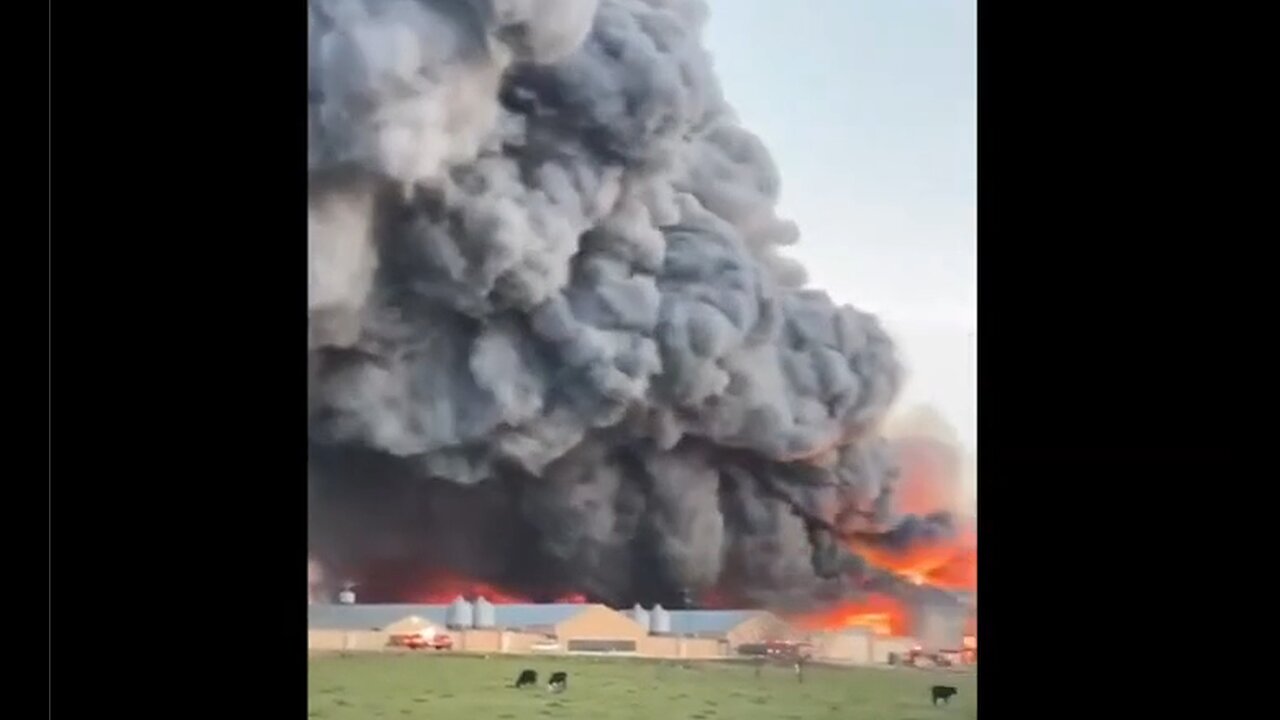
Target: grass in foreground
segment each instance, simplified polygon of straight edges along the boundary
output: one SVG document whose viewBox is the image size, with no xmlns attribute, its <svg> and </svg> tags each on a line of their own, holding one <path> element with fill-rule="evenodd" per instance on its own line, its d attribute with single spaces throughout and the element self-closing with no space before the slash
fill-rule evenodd
<svg viewBox="0 0 1280 720">
<path fill-rule="evenodd" d="M 976 718 L 976 679 L 973 673 L 948 673 L 903 669 L 808 667 L 801 685 L 789 667 L 766 667 L 758 679 L 752 667 L 727 663 L 694 663 L 685 668 L 669 663 L 621 659 L 492 656 L 488 658 L 427 653 L 314 656 L 309 661 L 309 718 L 320 720 L 351 720 L 432 718 L 478 720 L 616 720 L 735 720 L 840 718 L 844 720 L 971 720 Z M 569 688 L 564 694 L 550 694 L 543 685 L 518 691 L 510 688 L 521 668 L 536 669 L 542 684 L 553 670 L 569 672 Z M 928 690 L 932 684 L 951 684 L 960 690 L 949 706 L 931 707 Z"/>
</svg>

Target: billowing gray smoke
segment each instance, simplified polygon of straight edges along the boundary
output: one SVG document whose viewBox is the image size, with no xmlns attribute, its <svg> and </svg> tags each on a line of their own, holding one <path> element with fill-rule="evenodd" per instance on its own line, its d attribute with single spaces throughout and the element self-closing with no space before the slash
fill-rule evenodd
<svg viewBox="0 0 1280 720">
<path fill-rule="evenodd" d="M 698 0 L 310 0 L 310 549 L 334 575 L 357 580 L 366 599 L 409 599 L 437 574 L 467 575 L 536 595 L 573 590 L 606 602 L 675 601 L 714 590 L 742 602 L 799 605 L 883 582 L 846 551 L 839 535 L 885 533 L 895 543 L 905 541 L 892 511 L 893 470 L 875 433 L 900 383 L 893 347 L 875 319 L 805 287 L 804 271 L 777 251 L 798 238 L 796 226 L 775 216 L 780 178 L 764 146 L 739 124 L 723 98 L 699 36 L 708 10 Z M 908 527 L 935 533 L 938 521 Z"/>
</svg>

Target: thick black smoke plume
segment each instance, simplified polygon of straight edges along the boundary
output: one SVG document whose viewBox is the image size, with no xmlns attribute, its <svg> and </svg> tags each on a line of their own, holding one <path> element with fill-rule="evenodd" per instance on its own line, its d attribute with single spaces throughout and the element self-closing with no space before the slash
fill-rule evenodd
<svg viewBox="0 0 1280 720">
<path fill-rule="evenodd" d="M 698 0 L 310 0 L 310 546 L 329 578 L 352 578 L 366 600 L 407 600 L 437 573 L 462 574 L 538 595 L 577 591 L 607 603 L 673 602 L 713 590 L 742 602 L 800 607 L 885 582 L 846 550 L 842 536 L 934 532 L 943 522 L 898 523 L 892 512 L 894 470 L 876 431 L 900 384 L 893 345 L 874 318 L 804 287 L 804 271 L 777 251 L 798 239 L 797 227 L 775 215 L 780 177 L 761 141 L 740 126 L 721 93 L 699 36 L 708 10 Z"/>
</svg>

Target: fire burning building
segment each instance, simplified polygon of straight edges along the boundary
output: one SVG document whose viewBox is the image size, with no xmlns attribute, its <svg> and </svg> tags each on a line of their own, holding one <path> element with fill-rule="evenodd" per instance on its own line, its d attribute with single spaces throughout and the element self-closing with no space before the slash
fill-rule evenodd
<svg viewBox="0 0 1280 720">
<path fill-rule="evenodd" d="M 458 597 L 451 604 L 313 605 L 309 612 L 309 644 L 312 650 L 386 650 L 402 646 L 394 640 L 407 633 L 448 634 L 451 649 L 468 652 L 605 654 L 665 658 L 710 659 L 730 656 L 739 644 L 793 638 L 796 632 L 781 619 L 762 611 L 668 611 L 658 606 L 649 610 L 621 612 L 593 603 L 529 604 L 494 604 L 481 597 L 473 603 Z"/>
<path fill-rule="evenodd" d="M 965 627 L 968 615 L 967 608 L 956 598 L 945 597 L 922 599 L 913 609 L 912 635 L 923 650 L 930 652 L 960 652 L 964 647 Z"/>
<path fill-rule="evenodd" d="M 915 487 L 952 467 L 936 444 L 888 443 L 879 433 L 903 379 L 893 343 L 875 316 L 832 302 L 781 249 L 799 239 L 799 228 L 776 214 L 780 175 L 762 142 L 741 125 L 719 86 L 700 36 L 709 9 L 702 0 L 542 0 L 538 2 L 309 0 L 309 547 L 319 576 L 352 580 L 363 596 L 430 619 L 477 584 L 493 602 L 495 628 L 471 627 L 459 646 L 526 632 L 521 600 L 556 602 L 555 638 L 597 622 L 637 648 L 664 636 L 607 608 L 674 605 L 713 595 L 725 606 L 769 609 L 799 624 L 843 628 L 851 616 L 878 615 L 877 635 L 901 634 L 916 587 L 972 588 L 973 542 L 952 508 L 918 500 Z M 317 617 L 364 618 L 356 612 L 312 605 Z M 928 622 L 929 633 L 950 636 L 950 622 Z"/>
<path fill-rule="evenodd" d="M 886 664 L 915 651 L 959 653 L 961 644 L 957 631 L 964 621 L 964 607 L 935 600 L 917 607 L 911 617 L 913 632 L 908 635 L 866 625 L 815 628 L 806 627 L 769 612 L 756 610 L 668 610 L 659 605 L 622 611 L 591 603 L 494 603 L 481 596 L 472 601 L 459 597 L 447 604 L 344 604 L 314 605 L 309 608 L 309 648 L 315 651 L 384 651 L 416 646 L 462 652 L 536 654 L 595 654 L 676 659 L 722 659 L 762 653 L 769 648 L 790 648 L 823 660 L 860 664 Z M 406 637 L 422 638 L 420 643 L 404 643 Z"/>
</svg>

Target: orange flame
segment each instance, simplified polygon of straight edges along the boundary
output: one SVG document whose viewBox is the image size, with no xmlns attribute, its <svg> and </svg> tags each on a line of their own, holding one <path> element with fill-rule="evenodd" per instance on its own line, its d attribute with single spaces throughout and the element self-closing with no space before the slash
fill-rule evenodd
<svg viewBox="0 0 1280 720">
<path fill-rule="evenodd" d="M 973 591 L 977 584 L 977 530 L 969 523 L 952 539 L 915 545 L 904 550 L 893 550 L 857 542 L 850 542 L 850 548 L 875 567 L 893 572 L 919 585 L 926 584 L 943 589 L 961 591 Z"/>
<path fill-rule="evenodd" d="M 938 511 L 961 512 L 964 507 L 961 468 L 961 451 L 947 442 L 924 435 L 913 435 L 895 440 L 899 468 L 899 475 L 894 498 L 898 512 L 925 515 Z M 917 584 L 926 584 L 946 590 L 974 591 L 977 584 L 977 526 L 971 519 L 965 521 L 954 538 L 915 545 L 904 550 L 893 550 L 855 542 L 849 547 L 875 567 L 893 572 Z"/>
<path fill-rule="evenodd" d="M 901 602 L 891 597 L 883 595 L 872 595 L 861 601 L 843 603 L 830 609 L 792 619 L 798 627 L 811 631 L 856 628 L 865 628 L 878 635 L 905 635 L 908 627 L 908 611 Z"/>
<path fill-rule="evenodd" d="M 901 553 L 855 543 L 852 548 L 874 566 L 891 571 L 919 585 L 926 584 L 944 589 L 970 591 L 976 589 L 976 531 L 967 527 L 956 540 L 909 548 Z M 903 603 L 889 596 L 873 595 L 864 600 L 845 602 L 832 608 L 795 619 L 797 625 L 809 630 L 835 630 L 854 627 L 866 628 L 879 635 L 907 635 L 910 629 L 908 610 Z M 971 617 L 966 631 L 969 650 L 976 648 L 976 619 Z"/>
<path fill-rule="evenodd" d="M 872 545 L 865 542 L 851 541 L 848 547 L 874 567 L 892 572 L 913 583 L 956 591 L 974 591 L 977 585 L 977 525 L 970 519 L 963 522 L 955 536 L 949 539 L 917 544 L 901 550 Z M 947 443 L 919 436 L 901 439 L 896 443 L 900 470 L 895 496 L 897 508 L 900 512 L 922 515 L 943 510 L 955 513 L 963 508 L 958 452 Z M 904 635 L 909 633 L 909 612 L 902 602 L 888 596 L 874 595 L 864 600 L 842 603 L 829 609 L 793 619 L 798 625 L 811 630 L 832 630 L 863 626 L 880 635 Z M 976 648 L 976 621 L 965 632 Z"/>
</svg>

